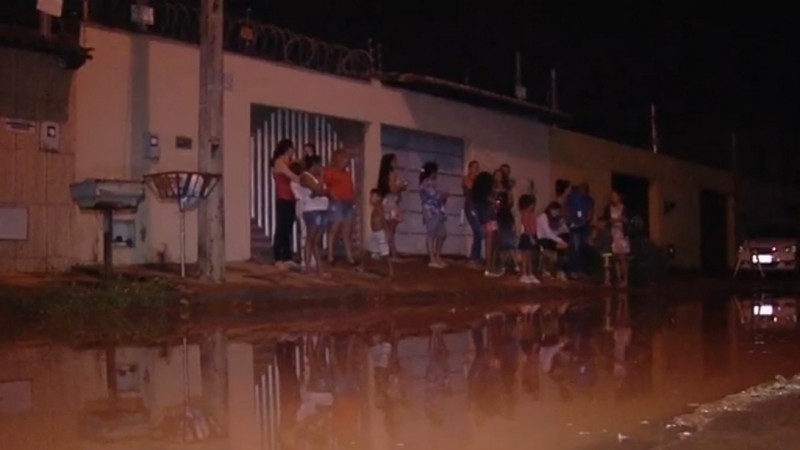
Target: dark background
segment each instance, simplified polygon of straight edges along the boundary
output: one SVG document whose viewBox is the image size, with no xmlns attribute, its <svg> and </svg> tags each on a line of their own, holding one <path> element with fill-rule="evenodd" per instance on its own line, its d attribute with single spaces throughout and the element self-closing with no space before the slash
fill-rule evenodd
<svg viewBox="0 0 800 450">
<path fill-rule="evenodd" d="M 800 94 L 798 45 L 795 31 L 797 18 L 788 8 L 772 8 L 767 4 L 750 2 L 738 7 L 729 1 L 720 6 L 648 1 L 596 2 L 411 1 L 399 2 L 352 0 L 304 1 L 226 0 L 227 12 L 268 22 L 329 41 L 364 48 L 371 37 L 383 45 L 384 70 L 421 73 L 470 84 L 510 95 L 514 92 L 514 53 L 520 51 L 523 58 L 523 77 L 531 102 L 545 103 L 550 68 L 558 70 L 559 107 L 575 117 L 570 127 L 643 148 L 649 148 L 649 103 L 656 103 L 661 153 L 729 169 L 733 160 L 731 133 L 737 133 L 739 170 L 743 173 L 794 185 L 800 161 L 796 147 L 800 133 L 795 124 L 795 106 Z M 6 22 L 35 13 L 35 0 L 1 0 L 0 21 Z M 179 0 L 196 5 L 198 0 Z"/>
</svg>

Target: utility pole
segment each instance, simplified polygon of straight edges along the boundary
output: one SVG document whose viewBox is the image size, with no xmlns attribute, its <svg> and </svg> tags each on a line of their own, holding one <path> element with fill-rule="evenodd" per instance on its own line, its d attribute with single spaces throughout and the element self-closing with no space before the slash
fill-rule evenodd
<svg viewBox="0 0 800 450">
<path fill-rule="evenodd" d="M 224 8 L 223 0 L 201 0 L 200 35 L 200 64 L 198 169 L 200 172 L 223 175 L 223 25 Z M 219 283 L 223 281 L 225 269 L 224 210 L 224 179 L 221 179 L 216 188 L 209 194 L 208 198 L 200 201 L 198 213 L 198 265 L 201 278 Z"/>
</svg>

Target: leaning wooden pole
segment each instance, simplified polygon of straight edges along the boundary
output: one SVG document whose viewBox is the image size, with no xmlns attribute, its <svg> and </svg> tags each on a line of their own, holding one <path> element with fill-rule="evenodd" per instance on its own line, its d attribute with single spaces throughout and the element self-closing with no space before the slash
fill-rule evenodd
<svg viewBox="0 0 800 450">
<path fill-rule="evenodd" d="M 223 0 L 201 0 L 200 33 L 200 62 L 198 160 L 198 171 L 223 175 L 223 23 L 224 9 Z M 215 282 L 223 281 L 225 269 L 224 202 L 224 177 L 206 199 L 200 201 L 198 215 L 198 266 L 201 278 Z"/>
</svg>

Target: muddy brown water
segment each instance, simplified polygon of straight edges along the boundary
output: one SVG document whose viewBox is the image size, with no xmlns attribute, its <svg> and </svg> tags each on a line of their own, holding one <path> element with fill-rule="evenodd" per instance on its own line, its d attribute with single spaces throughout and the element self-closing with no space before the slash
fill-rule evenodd
<svg viewBox="0 0 800 450">
<path fill-rule="evenodd" d="M 511 301 L 475 306 L 441 305 L 400 307 L 390 310 L 309 309 L 275 314 L 242 306 L 224 317 L 202 317 L 188 313 L 175 324 L 176 339 L 161 347 L 118 346 L 114 353 L 113 370 L 109 370 L 105 351 L 54 344 L 30 345 L 5 344 L 0 352 L 0 435 L 4 449 L 150 449 L 185 448 L 282 450 L 287 449 L 569 449 L 649 448 L 676 439 L 676 430 L 664 427 L 671 417 L 773 377 L 800 373 L 800 351 L 795 297 L 773 293 L 675 302 L 616 293 L 604 297 L 539 304 Z M 207 352 L 215 329 L 225 332 L 221 353 Z M 214 364 L 223 368 L 228 381 L 209 375 Z M 181 332 L 188 337 L 186 348 L 180 341 Z M 214 389 L 219 379 L 228 389 Z M 180 443 L 181 438 L 203 442 Z"/>
</svg>

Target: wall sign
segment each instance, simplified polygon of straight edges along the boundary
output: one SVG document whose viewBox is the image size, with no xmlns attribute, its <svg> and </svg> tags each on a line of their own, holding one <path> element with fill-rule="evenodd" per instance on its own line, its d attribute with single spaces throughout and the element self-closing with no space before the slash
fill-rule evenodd
<svg viewBox="0 0 800 450">
<path fill-rule="evenodd" d="M 6 118 L 4 120 L 4 126 L 7 131 L 15 133 L 26 134 L 34 134 L 36 129 L 36 122 L 20 119 Z"/>
</svg>

